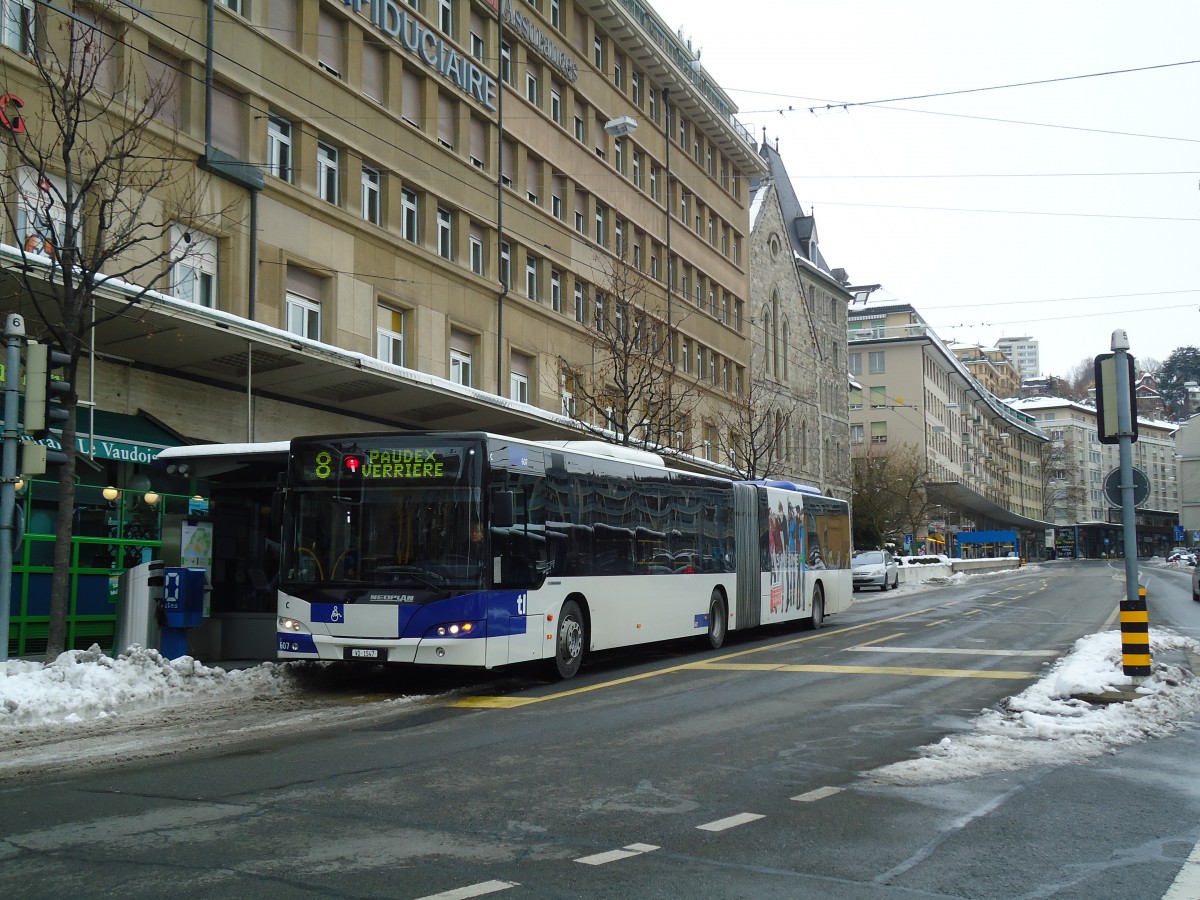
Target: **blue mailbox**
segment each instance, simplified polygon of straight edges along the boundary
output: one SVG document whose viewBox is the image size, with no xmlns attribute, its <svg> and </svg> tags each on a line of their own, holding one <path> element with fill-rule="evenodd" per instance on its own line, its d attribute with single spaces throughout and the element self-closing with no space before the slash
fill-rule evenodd
<svg viewBox="0 0 1200 900">
<path fill-rule="evenodd" d="M 164 571 L 163 601 L 164 625 L 161 634 L 161 651 L 166 658 L 174 659 L 188 654 L 187 629 L 202 625 L 205 595 L 208 589 L 206 569 L 196 567 L 166 567 Z"/>
</svg>

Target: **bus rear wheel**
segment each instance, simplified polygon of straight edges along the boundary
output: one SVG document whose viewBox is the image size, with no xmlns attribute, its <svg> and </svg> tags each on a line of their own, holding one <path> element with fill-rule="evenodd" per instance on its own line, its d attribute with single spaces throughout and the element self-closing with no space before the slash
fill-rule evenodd
<svg viewBox="0 0 1200 900">
<path fill-rule="evenodd" d="M 811 617 L 808 624 L 814 630 L 820 629 L 822 625 L 824 616 L 824 603 L 823 590 L 821 586 L 817 584 L 814 588 L 812 600 L 812 606 Z"/>
<path fill-rule="evenodd" d="M 567 600 L 560 610 L 556 635 L 555 656 L 554 663 L 558 677 L 565 679 L 572 678 L 579 670 L 583 660 L 585 630 L 582 613 L 578 604 L 572 600 Z"/>
<path fill-rule="evenodd" d="M 724 642 L 727 630 L 727 613 L 724 599 L 719 591 L 714 590 L 710 600 L 710 605 L 708 617 L 708 625 L 707 640 L 710 647 L 715 650 L 720 649 Z"/>
</svg>

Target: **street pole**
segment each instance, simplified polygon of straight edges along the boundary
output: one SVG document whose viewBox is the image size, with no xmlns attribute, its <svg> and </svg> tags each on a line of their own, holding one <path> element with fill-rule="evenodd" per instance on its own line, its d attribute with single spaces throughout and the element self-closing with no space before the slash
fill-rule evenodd
<svg viewBox="0 0 1200 900">
<path fill-rule="evenodd" d="M 1122 507 L 1123 542 L 1125 559 L 1126 599 L 1132 602 L 1138 600 L 1138 584 L 1135 491 L 1132 455 L 1133 422 L 1130 401 L 1130 387 L 1127 354 L 1129 343 L 1126 332 L 1119 329 L 1113 333 L 1111 347 L 1113 351 L 1116 374 L 1117 414 Z"/>
<path fill-rule="evenodd" d="M 19 403 L 21 386 L 21 349 L 24 342 L 25 330 L 23 316 L 10 313 L 5 319 L 4 338 L 6 345 L 3 412 L 4 416 L 2 457 L 0 455 L 0 663 L 8 660 L 14 538 L 15 488 L 18 478 L 17 465 L 20 430 L 18 426 Z"/>
</svg>

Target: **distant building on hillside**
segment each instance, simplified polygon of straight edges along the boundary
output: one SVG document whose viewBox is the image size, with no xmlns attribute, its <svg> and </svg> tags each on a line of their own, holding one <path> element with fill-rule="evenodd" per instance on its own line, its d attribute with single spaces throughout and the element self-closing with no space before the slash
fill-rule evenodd
<svg viewBox="0 0 1200 900">
<path fill-rule="evenodd" d="M 1001 350 L 1017 370 L 1019 378 L 1023 380 L 1040 375 L 1039 343 L 1030 336 L 1019 336 L 1017 337 L 1001 337 L 996 344 L 997 348 Z"/>
</svg>

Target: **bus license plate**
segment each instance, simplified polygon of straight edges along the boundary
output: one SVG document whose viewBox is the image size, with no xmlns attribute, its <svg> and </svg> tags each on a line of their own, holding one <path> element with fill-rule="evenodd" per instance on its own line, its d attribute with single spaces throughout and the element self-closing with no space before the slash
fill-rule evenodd
<svg viewBox="0 0 1200 900">
<path fill-rule="evenodd" d="M 385 659 L 385 651 L 379 648 L 347 648 L 345 651 L 345 658 L 349 660 L 354 659 L 379 660 Z"/>
</svg>

